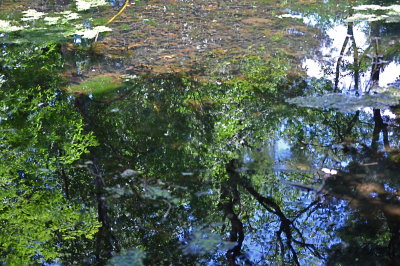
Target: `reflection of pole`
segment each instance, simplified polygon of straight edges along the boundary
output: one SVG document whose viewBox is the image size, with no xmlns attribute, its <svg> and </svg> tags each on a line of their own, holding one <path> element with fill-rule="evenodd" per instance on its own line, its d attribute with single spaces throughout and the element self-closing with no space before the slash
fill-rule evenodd
<svg viewBox="0 0 400 266">
<path fill-rule="evenodd" d="M 347 35 L 342 46 L 342 48 L 336 64 L 336 70 L 335 83 L 334 92 L 339 92 L 338 87 L 340 71 L 340 67 L 345 50 L 349 39 L 349 35 L 348 37 Z"/>
<path fill-rule="evenodd" d="M 371 22 L 371 40 L 374 53 L 371 72 L 372 87 L 376 85 L 378 85 L 379 81 L 380 73 L 382 66 L 381 61 L 382 63 L 382 55 L 380 55 L 380 39 L 379 28 L 379 24 L 375 22 Z"/>
<path fill-rule="evenodd" d="M 355 84 L 354 89 L 358 91 L 359 87 L 359 60 L 358 49 L 355 41 L 353 29 L 353 23 L 349 21 L 347 29 L 347 35 L 344 41 L 336 64 L 335 81 L 334 92 L 340 92 L 338 88 L 340 72 L 340 66 L 349 40 L 351 40 L 351 46 L 353 50 L 354 62 L 353 61 L 354 74 L 354 78 Z"/>
<path fill-rule="evenodd" d="M 378 147 L 379 135 L 382 130 L 383 136 L 383 140 L 385 149 L 388 150 L 390 147 L 388 135 L 387 124 L 383 122 L 380 109 L 373 109 L 374 117 L 374 122 L 375 122 L 372 139 L 371 145 L 371 149 L 376 152 L 377 152 Z"/>
<path fill-rule="evenodd" d="M 371 88 L 379 84 L 380 72 L 382 65 L 382 56 L 380 53 L 380 49 L 379 24 L 376 22 L 371 22 L 371 37 L 374 54 L 372 65 L 371 74 L 371 78 L 372 84 L 368 89 L 368 93 Z M 388 136 L 387 124 L 384 123 L 382 118 L 380 109 L 373 109 L 374 121 L 375 122 L 372 139 L 371 147 L 376 153 L 378 146 L 379 135 L 382 130 L 384 146 L 387 151 L 390 147 Z"/>
<path fill-rule="evenodd" d="M 350 31 L 351 33 L 350 38 L 352 42 L 353 56 L 353 60 L 354 82 L 354 88 L 357 92 L 359 89 L 359 58 L 358 49 L 355 40 L 353 30 L 353 25 L 351 22 L 351 26 L 349 22 L 348 29 L 348 35 Z"/>
</svg>

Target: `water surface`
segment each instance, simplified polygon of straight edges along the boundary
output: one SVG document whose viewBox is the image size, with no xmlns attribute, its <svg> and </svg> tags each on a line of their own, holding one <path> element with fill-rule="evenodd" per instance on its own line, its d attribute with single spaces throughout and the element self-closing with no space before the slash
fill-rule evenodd
<svg viewBox="0 0 400 266">
<path fill-rule="evenodd" d="M 393 1 L 133 1 L 127 5 L 122 1 L 92 1 L 93 7 L 81 11 L 79 1 L 4 1 L 0 2 L 0 68 L 1 104 L 0 109 L 1 261 L 6 264 L 85 265 L 396 265 L 400 259 L 399 144 L 398 124 L 400 88 L 399 40 L 400 2 Z"/>
</svg>

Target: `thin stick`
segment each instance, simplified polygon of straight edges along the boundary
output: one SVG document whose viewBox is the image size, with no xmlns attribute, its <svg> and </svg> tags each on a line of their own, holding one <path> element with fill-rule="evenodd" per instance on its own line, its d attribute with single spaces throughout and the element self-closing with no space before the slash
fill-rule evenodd
<svg viewBox="0 0 400 266">
<path fill-rule="evenodd" d="M 123 6 L 116 15 L 115 15 L 110 19 L 108 21 L 105 25 L 107 25 L 114 21 L 115 19 L 116 18 L 124 11 L 129 4 L 129 0 L 125 0 L 125 2 Z"/>
</svg>

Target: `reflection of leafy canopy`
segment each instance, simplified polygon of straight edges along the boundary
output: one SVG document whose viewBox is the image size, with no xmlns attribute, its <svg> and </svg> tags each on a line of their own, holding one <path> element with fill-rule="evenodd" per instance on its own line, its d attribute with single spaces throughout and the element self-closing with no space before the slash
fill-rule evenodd
<svg viewBox="0 0 400 266">
<path fill-rule="evenodd" d="M 33 261 L 45 261 L 59 257 L 60 249 L 70 241 L 84 237 L 92 238 L 99 225 L 94 219 L 91 209 L 72 204 L 64 197 L 61 187 L 66 180 L 65 171 L 88 150 L 88 147 L 96 143 L 92 135 L 83 133 L 83 121 L 59 90 L 53 88 L 57 83 L 56 73 L 61 62 L 56 46 L 49 44 L 38 49 L 30 48 L 4 51 L 10 56 L 0 59 L 3 61 L 5 82 L 0 93 L 1 103 L 0 142 L 2 163 L 0 167 L 1 205 L 2 212 L 0 218 L 2 224 L 0 236 L 2 258 L 8 263 L 27 264 Z"/>
</svg>

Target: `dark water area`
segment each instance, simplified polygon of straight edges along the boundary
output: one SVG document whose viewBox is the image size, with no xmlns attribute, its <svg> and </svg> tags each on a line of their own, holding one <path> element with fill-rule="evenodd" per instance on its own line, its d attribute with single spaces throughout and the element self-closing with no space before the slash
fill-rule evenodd
<svg viewBox="0 0 400 266">
<path fill-rule="evenodd" d="M 399 147 L 400 53 L 400 1 L 200 1 L 194 0 L 140 1 L 64 1 L 0 0 L 0 262 L 5 265 L 379 265 L 400 265 L 400 151 Z"/>
</svg>

